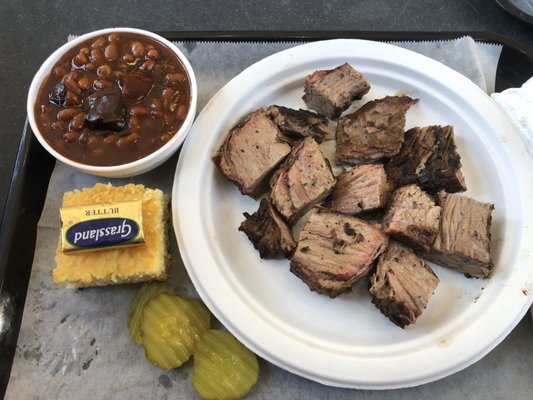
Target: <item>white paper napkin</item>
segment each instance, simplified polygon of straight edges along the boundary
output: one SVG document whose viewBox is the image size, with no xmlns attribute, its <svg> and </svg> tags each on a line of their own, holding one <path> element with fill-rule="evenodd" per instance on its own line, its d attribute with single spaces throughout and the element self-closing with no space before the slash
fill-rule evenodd
<svg viewBox="0 0 533 400">
<path fill-rule="evenodd" d="M 529 151 L 533 156 L 533 76 L 528 81 L 523 84 L 521 88 L 511 88 L 499 93 L 494 93 L 490 96 L 502 107 L 519 129 L 527 145 Z"/>
<path fill-rule="evenodd" d="M 518 128 L 522 135 L 529 151 L 532 156 L 533 154 L 533 76 L 528 81 L 523 84 L 521 88 L 511 88 L 499 93 L 494 93 L 490 95 L 505 111 Z M 530 310 L 533 318 L 533 306 Z"/>
</svg>

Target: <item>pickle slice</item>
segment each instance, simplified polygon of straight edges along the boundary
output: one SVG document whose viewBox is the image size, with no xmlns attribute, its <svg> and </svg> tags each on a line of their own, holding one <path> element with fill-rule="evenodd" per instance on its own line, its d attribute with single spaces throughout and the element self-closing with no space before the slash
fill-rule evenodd
<svg viewBox="0 0 533 400">
<path fill-rule="evenodd" d="M 166 283 L 157 282 L 153 282 L 148 284 L 143 285 L 133 300 L 130 313 L 128 318 L 127 325 L 129 331 L 134 341 L 138 344 L 142 344 L 143 342 L 141 330 L 140 326 L 143 309 L 148 302 L 162 293 L 174 294 L 171 286 Z"/>
<path fill-rule="evenodd" d="M 141 321 L 141 330 L 147 359 L 154 364 L 165 369 L 177 368 L 189 359 L 201 337 L 210 327 L 210 315 L 206 308 L 190 300 L 186 300 L 174 295 L 162 293 L 150 301 L 144 308 Z"/>
<path fill-rule="evenodd" d="M 247 394 L 257 381 L 259 369 L 256 355 L 248 349 L 228 332 L 215 330 L 210 330 L 203 335 L 194 352 L 193 384 L 198 394 L 204 399 L 211 399 L 226 400 L 237 399 Z"/>
</svg>

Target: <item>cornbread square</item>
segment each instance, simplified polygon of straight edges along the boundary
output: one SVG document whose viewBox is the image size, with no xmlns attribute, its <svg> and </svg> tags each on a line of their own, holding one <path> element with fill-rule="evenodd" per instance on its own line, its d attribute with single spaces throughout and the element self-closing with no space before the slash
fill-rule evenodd
<svg viewBox="0 0 533 400">
<path fill-rule="evenodd" d="M 94 187 L 64 193 L 62 207 L 75 206 L 107 202 L 128 201 L 142 199 L 143 228 L 145 237 L 145 244 L 141 246 L 108 249 L 94 252 L 82 252 L 74 254 L 64 254 L 61 247 L 61 237 L 57 247 L 55 260 L 57 265 L 52 274 L 55 283 L 65 283 L 69 286 L 77 288 L 149 281 L 154 280 L 165 280 L 170 259 L 168 251 L 168 207 L 169 199 L 160 189 L 149 189 L 139 184 L 131 184 L 115 187 L 110 184 L 97 183 Z"/>
</svg>

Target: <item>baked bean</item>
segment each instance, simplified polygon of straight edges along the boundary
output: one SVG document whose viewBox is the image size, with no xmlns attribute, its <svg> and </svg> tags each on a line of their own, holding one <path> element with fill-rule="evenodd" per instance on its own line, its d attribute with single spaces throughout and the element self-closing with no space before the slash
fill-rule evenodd
<svg viewBox="0 0 533 400">
<path fill-rule="evenodd" d="M 117 140 L 116 143 L 117 147 L 122 148 L 128 147 L 133 145 L 138 142 L 141 138 L 141 135 L 135 132 L 132 132 L 132 133 L 125 135 L 120 136 Z"/>
<path fill-rule="evenodd" d="M 108 41 L 112 43 L 118 42 L 120 39 L 120 35 L 116 33 L 112 33 L 108 35 Z"/>
<path fill-rule="evenodd" d="M 177 116 L 179 120 L 181 120 L 185 119 L 188 109 L 189 108 L 185 105 L 182 104 L 178 106 L 177 112 Z"/>
<path fill-rule="evenodd" d="M 81 53 L 79 53 L 74 57 L 72 61 L 73 61 L 74 65 L 78 66 L 76 67 L 81 67 L 88 62 L 87 56 Z"/>
<path fill-rule="evenodd" d="M 155 49 L 151 49 L 147 52 L 146 57 L 146 58 L 154 60 L 158 58 L 159 56 L 159 52 Z"/>
<path fill-rule="evenodd" d="M 151 60 L 146 60 L 139 68 L 142 70 L 147 71 L 151 71 L 155 65 L 155 61 Z"/>
<path fill-rule="evenodd" d="M 59 79 L 63 77 L 64 76 L 66 72 L 65 68 L 64 68 L 60 66 L 57 66 L 53 68 L 52 73 L 55 77 Z"/>
<path fill-rule="evenodd" d="M 107 43 L 106 39 L 103 37 L 99 37 L 91 44 L 91 48 L 94 49 L 100 49 L 104 47 Z"/>
<path fill-rule="evenodd" d="M 168 109 L 170 108 L 172 100 L 173 95 L 174 97 L 175 91 L 175 90 L 169 87 L 166 87 L 162 92 L 162 98 L 163 106 Z"/>
<path fill-rule="evenodd" d="M 97 71 L 97 75 L 100 76 L 107 77 L 111 75 L 113 71 L 112 72 L 112 68 L 109 65 L 105 64 L 98 67 Z"/>
<path fill-rule="evenodd" d="M 100 65 L 105 61 L 105 57 L 104 53 L 101 49 L 97 48 L 92 50 L 91 49 L 90 61 L 96 63 L 94 64 Z"/>
<path fill-rule="evenodd" d="M 81 132 L 78 137 L 78 143 L 81 145 L 85 145 L 87 141 L 88 137 L 88 133 L 89 134 L 87 130 L 85 130 Z"/>
<path fill-rule="evenodd" d="M 87 63 L 85 66 L 85 70 L 91 72 L 95 70 L 95 64 L 91 62 L 92 63 Z"/>
<path fill-rule="evenodd" d="M 161 100 L 157 99 L 159 98 L 153 98 L 150 107 L 153 110 L 157 110 L 161 109 L 162 105 Z"/>
<path fill-rule="evenodd" d="M 124 62 L 128 63 L 129 64 L 134 63 L 136 61 L 134 56 L 131 54 L 125 54 L 122 58 Z"/>
<path fill-rule="evenodd" d="M 62 137 L 65 142 L 72 143 L 78 139 L 79 135 L 77 132 L 69 131 L 68 131 L 64 133 Z"/>
<path fill-rule="evenodd" d="M 67 125 L 65 121 L 59 120 L 60 121 L 53 122 L 51 126 L 52 129 L 55 130 L 65 130 L 67 127 Z"/>
<path fill-rule="evenodd" d="M 91 54 L 90 53 L 90 49 L 88 47 L 84 47 L 82 48 L 81 48 L 79 52 L 82 54 L 87 55 Z"/>
<path fill-rule="evenodd" d="M 138 41 L 134 41 L 131 47 L 131 50 L 134 56 L 138 57 L 142 57 L 144 54 L 145 49 L 144 45 L 140 42 Z"/>
<path fill-rule="evenodd" d="M 75 115 L 71 122 L 69 126 L 71 130 L 76 131 L 81 131 L 83 127 L 85 117 L 86 113 L 84 112 L 79 112 L 79 113 Z"/>
<path fill-rule="evenodd" d="M 74 108 L 69 108 L 61 110 L 57 113 L 57 119 L 64 121 L 67 121 L 74 117 L 78 112 L 78 110 Z"/>
<path fill-rule="evenodd" d="M 130 110 L 130 115 L 137 117 L 144 117 L 148 115 L 149 113 L 148 108 L 142 105 L 134 105 L 136 106 L 132 106 Z"/>
<path fill-rule="evenodd" d="M 162 111 L 158 110 L 154 110 L 150 112 L 152 113 L 151 114 L 152 118 L 157 119 L 161 119 L 163 116 L 164 115 Z"/>
<path fill-rule="evenodd" d="M 62 83 L 65 84 L 66 80 L 70 79 L 77 80 L 79 79 L 79 75 L 80 76 L 78 71 L 70 71 L 64 75 L 62 79 Z"/>
<path fill-rule="evenodd" d="M 93 88 L 97 90 L 99 90 L 111 88 L 115 85 L 114 84 L 112 81 L 105 79 L 98 79 L 93 82 Z"/>
<path fill-rule="evenodd" d="M 108 61 L 113 61 L 117 58 L 118 54 L 118 50 L 116 45 L 112 43 L 107 46 L 106 47 L 104 51 L 105 56 Z"/>
<path fill-rule="evenodd" d="M 71 107 L 77 105 L 79 102 L 79 96 L 77 95 L 73 92 L 69 90 L 66 95 L 65 98 L 64 104 L 69 107 Z"/>
<path fill-rule="evenodd" d="M 103 143 L 107 145 L 114 144 L 117 140 L 117 135 L 113 133 L 109 133 L 105 135 L 104 134 Z"/>
<path fill-rule="evenodd" d="M 184 82 L 186 78 L 184 74 L 180 73 L 171 73 L 165 75 L 165 81 L 169 84 L 175 84 L 180 82 Z"/>
<path fill-rule="evenodd" d="M 138 130 L 140 128 L 140 124 L 139 119 L 135 116 L 131 116 L 129 120 L 129 124 L 130 128 L 134 130 Z"/>
<path fill-rule="evenodd" d="M 91 79 L 85 76 L 85 77 L 80 78 L 78 82 L 78 86 L 81 90 L 85 91 L 89 89 L 91 87 L 92 83 Z"/>
<path fill-rule="evenodd" d="M 77 94 L 80 94 L 81 92 L 77 82 L 73 79 L 71 78 L 67 78 L 64 83 L 67 88 L 73 92 Z"/>
</svg>

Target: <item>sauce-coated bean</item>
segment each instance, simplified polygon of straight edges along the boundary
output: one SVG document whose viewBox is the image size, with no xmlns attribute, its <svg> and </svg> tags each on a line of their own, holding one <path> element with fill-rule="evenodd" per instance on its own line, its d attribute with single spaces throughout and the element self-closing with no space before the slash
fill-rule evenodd
<svg viewBox="0 0 533 400">
<path fill-rule="evenodd" d="M 154 60 L 158 58 L 159 56 L 159 52 L 155 49 L 151 49 L 147 52 L 146 57 L 146 58 Z"/>
<path fill-rule="evenodd" d="M 131 50 L 134 56 L 138 57 L 142 57 L 144 54 L 145 49 L 144 45 L 140 42 L 139 41 L 135 41 L 132 45 Z"/>
<path fill-rule="evenodd" d="M 98 79 L 93 82 L 93 87 L 98 90 L 106 89 L 111 88 L 115 85 L 114 84 L 112 81 L 105 79 Z"/>
<path fill-rule="evenodd" d="M 74 131 L 81 131 L 83 127 L 85 117 L 86 113 L 84 112 L 79 112 L 79 113 L 75 115 L 70 124 L 70 129 Z"/>
<path fill-rule="evenodd" d="M 116 45 L 112 43 L 107 46 L 106 47 L 104 51 L 105 56 L 108 61 L 113 61 L 117 58 L 118 54 L 118 50 Z"/>
<path fill-rule="evenodd" d="M 117 33 L 112 33 L 108 35 L 108 41 L 112 43 L 118 42 L 120 39 L 120 35 Z"/>
<path fill-rule="evenodd" d="M 63 139 L 65 142 L 72 143 L 76 141 L 78 139 L 79 135 L 77 132 L 69 131 L 68 131 L 63 134 Z"/>
<path fill-rule="evenodd" d="M 97 74 L 98 76 L 107 77 L 111 75 L 113 71 L 111 67 L 109 65 L 105 64 L 100 66 L 99 66 L 97 70 Z"/>
<path fill-rule="evenodd" d="M 73 62 L 77 67 L 81 67 L 88 62 L 87 56 L 81 53 L 79 53 L 73 58 Z"/>
<path fill-rule="evenodd" d="M 144 117 L 148 115 L 149 114 L 149 110 L 145 106 L 141 105 L 134 105 L 130 110 L 130 115 L 137 117 Z"/>
<path fill-rule="evenodd" d="M 77 105 L 79 102 L 79 96 L 73 92 L 69 90 L 66 95 L 65 98 L 64 104 L 69 107 L 71 107 Z"/>
<path fill-rule="evenodd" d="M 74 108 L 69 108 L 61 110 L 57 113 L 57 119 L 64 121 L 68 121 L 75 116 L 78 112 L 78 110 Z"/>
<path fill-rule="evenodd" d="M 81 93 L 81 89 L 79 87 L 77 82 L 72 78 L 67 78 L 64 83 L 67 88 L 73 92 L 79 95 Z"/>
<path fill-rule="evenodd" d="M 81 90 L 85 91 L 89 89 L 91 87 L 92 83 L 91 79 L 87 77 L 81 77 L 78 82 L 78 86 Z"/>
<path fill-rule="evenodd" d="M 107 41 L 104 37 L 99 37 L 91 44 L 91 48 L 95 49 L 96 48 L 102 49 L 104 45 L 105 46 L 107 42 Z"/>
<path fill-rule="evenodd" d="M 101 49 L 97 48 L 91 50 L 91 54 L 89 58 L 91 62 L 93 62 L 98 65 L 101 65 L 104 61 L 105 63 L 105 57 L 104 53 Z"/>
</svg>

